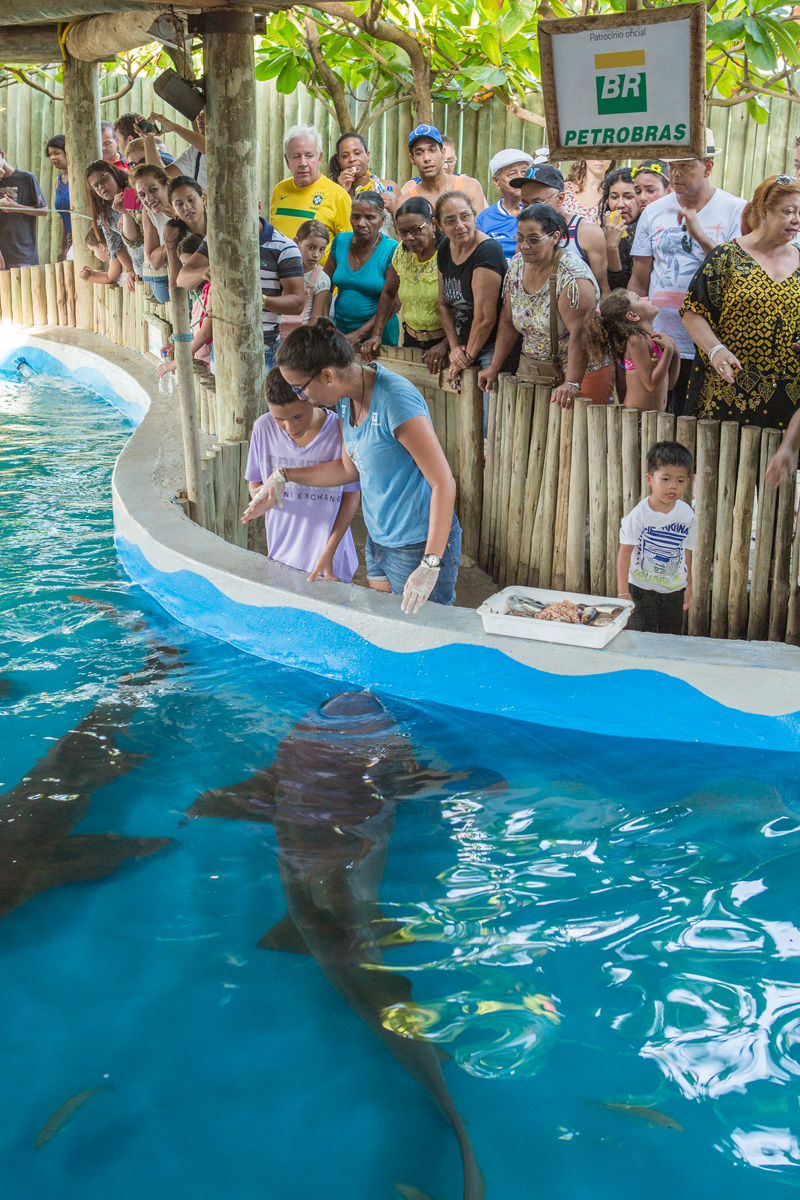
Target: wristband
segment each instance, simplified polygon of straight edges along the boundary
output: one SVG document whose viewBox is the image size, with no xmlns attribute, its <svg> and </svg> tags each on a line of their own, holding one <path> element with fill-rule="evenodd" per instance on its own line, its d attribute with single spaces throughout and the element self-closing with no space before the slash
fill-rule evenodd
<svg viewBox="0 0 800 1200">
<path fill-rule="evenodd" d="M 717 343 L 708 354 L 709 362 L 713 365 L 714 356 L 721 350 L 726 348 L 723 343 Z"/>
<path fill-rule="evenodd" d="M 560 386 L 567 386 L 581 390 L 582 384 L 574 382 L 566 381 Z"/>
<path fill-rule="evenodd" d="M 465 347 L 461 346 L 462 351 L 470 363 L 474 362 L 474 358 L 470 355 Z"/>
<path fill-rule="evenodd" d="M 618 593 L 618 598 L 631 598 L 631 594 L 632 593 L 629 592 L 625 593 Z"/>
</svg>

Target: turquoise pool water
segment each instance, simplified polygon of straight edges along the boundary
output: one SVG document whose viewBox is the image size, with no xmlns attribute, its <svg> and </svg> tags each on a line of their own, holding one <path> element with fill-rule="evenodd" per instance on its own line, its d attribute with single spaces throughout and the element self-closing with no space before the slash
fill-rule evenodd
<svg viewBox="0 0 800 1200">
<path fill-rule="evenodd" d="M 19 1200 L 262 1199 L 389 1200 L 398 1181 L 440 1200 L 462 1196 L 461 1164 L 455 1137 L 433 1104 L 325 978 L 315 958 L 256 947 L 290 906 L 312 925 L 330 902 L 350 905 L 350 959 L 373 961 L 388 1028 L 429 1038 L 450 1055 L 442 1073 L 483 1170 L 489 1199 L 635 1200 L 723 1192 L 730 1199 L 783 1194 L 800 1172 L 799 774 L 796 758 L 580 736 L 386 700 L 394 727 L 340 737 L 346 718 L 314 716 L 308 737 L 295 726 L 332 697 L 326 681 L 253 660 L 170 621 L 120 571 L 113 551 L 108 478 L 131 426 L 93 393 L 62 381 L 0 379 L 0 465 L 3 477 L 0 792 L 0 1012 L 2 1016 L 0 1163 L 1 1194 Z M 202 794 L 240 783 L 269 768 L 278 754 L 278 780 L 258 776 L 238 809 L 230 795 L 200 801 L 248 819 L 185 819 Z M 332 936 L 328 975 L 348 967 L 348 946 Z M 108 833 L 161 842 L 83 840 Z M 308 821 L 308 806 L 327 812 L 321 828 Z"/>
</svg>

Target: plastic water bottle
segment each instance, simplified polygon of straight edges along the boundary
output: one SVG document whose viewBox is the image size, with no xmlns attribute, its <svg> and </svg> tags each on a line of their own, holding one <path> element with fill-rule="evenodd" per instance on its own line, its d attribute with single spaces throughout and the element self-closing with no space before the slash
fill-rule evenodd
<svg viewBox="0 0 800 1200">
<path fill-rule="evenodd" d="M 171 396 L 175 388 L 175 376 L 174 372 L 168 372 L 161 375 L 159 382 L 159 394 L 167 396 Z M 164 346 L 161 351 L 162 360 L 166 362 L 169 356 L 168 351 L 168 347 Z"/>
</svg>

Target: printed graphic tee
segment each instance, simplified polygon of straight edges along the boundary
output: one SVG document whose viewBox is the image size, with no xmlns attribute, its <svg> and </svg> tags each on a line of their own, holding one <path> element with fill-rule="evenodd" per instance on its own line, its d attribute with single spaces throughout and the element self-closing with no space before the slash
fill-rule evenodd
<svg viewBox="0 0 800 1200">
<path fill-rule="evenodd" d="M 694 512 L 688 504 L 679 500 L 669 513 L 656 512 L 651 507 L 646 497 L 621 521 L 620 544 L 634 546 L 629 573 L 629 582 L 640 588 L 665 593 L 679 591 L 686 586 L 687 577 L 685 551 L 695 549 L 696 535 L 696 522 Z"/>
<path fill-rule="evenodd" d="M 288 481 L 283 496 L 283 508 L 274 508 L 264 515 L 269 557 L 286 565 L 308 573 L 312 570 L 326 546 L 339 510 L 342 493 L 361 489 L 357 482 L 343 487 L 317 487 Z M 249 482 L 264 482 L 277 467 L 302 468 L 341 459 L 342 438 L 340 421 L 333 412 L 327 412 L 325 422 L 313 440 L 306 446 L 300 447 L 277 424 L 270 413 L 264 414 L 254 423 L 245 476 Z M 351 532 L 349 528 L 336 550 L 333 561 L 334 571 L 343 582 L 350 582 L 357 567 L 357 556 Z"/>
<path fill-rule="evenodd" d="M 38 265 L 37 233 L 36 216 L 5 210 L 0 213 L 0 248 L 6 267 Z M 35 175 L 21 170 L 15 170 L 0 180 L 0 195 L 27 207 L 36 208 L 46 208 L 47 204 Z"/>
<path fill-rule="evenodd" d="M 449 239 L 445 237 L 440 244 L 437 253 L 438 268 L 442 276 L 442 296 L 451 311 L 457 335 L 461 344 L 467 345 L 474 317 L 473 275 L 477 269 L 484 268 L 494 272 L 500 277 L 501 286 L 506 274 L 507 264 L 505 255 L 498 241 L 488 237 L 479 243 L 463 262 L 456 264 L 451 255 Z M 494 344 L 497 328 L 496 322 L 483 344 L 487 346 Z M 502 285 L 498 295 L 497 310 L 498 317 L 502 303 Z"/>
<path fill-rule="evenodd" d="M 660 311 L 654 323 L 655 331 L 666 333 L 675 340 L 682 358 L 694 359 L 695 347 L 680 319 L 679 311 L 695 273 L 706 258 L 706 253 L 684 229 L 678 215 L 681 206 L 676 194 L 670 193 L 646 206 L 638 221 L 631 254 L 635 256 L 653 256 L 649 296 Z M 709 201 L 698 213 L 699 224 L 705 236 L 715 244 L 727 242 L 741 234 L 741 215 L 746 201 L 717 188 Z"/>
<path fill-rule="evenodd" d="M 350 213 L 352 200 L 344 188 L 322 175 L 314 183 L 302 188 L 297 188 L 291 176 L 276 185 L 273 190 L 270 211 L 270 221 L 279 232 L 292 239 L 305 221 L 312 219 L 320 220 L 328 229 L 332 240 L 339 232 L 351 232 Z M 326 262 L 328 249 L 320 262 Z"/>
</svg>

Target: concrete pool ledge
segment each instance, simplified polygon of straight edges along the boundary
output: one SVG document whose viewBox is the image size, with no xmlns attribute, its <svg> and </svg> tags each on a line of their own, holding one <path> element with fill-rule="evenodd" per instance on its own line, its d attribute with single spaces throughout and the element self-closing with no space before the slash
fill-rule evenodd
<svg viewBox="0 0 800 1200">
<path fill-rule="evenodd" d="M 603 651 L 487 636 L 475 611 L 426 605 L 416 618 L 401 614 L 399 597 L 386 597 L 357 586 L 332 583 L 307 583 L 303 574 L 232 545 L 192 523 L 173 499 L 183 481 L 181 440 L 176 401 L 158 394 L 154 364 L 93 334 L 59 328 L 26 333 L 4 329 L 0 335 L 0 368 L 22 353 L 36 371 L 69 375 L 94 388 L 139 423 L 116 464 L 112 485 L 116 544 L 125 570 L 177 620 L 257 656 L 325 676 L 340 685 L 367 687 L 420 702 L 432 702 L 534 723 L 613 735 L 794 751 L 800 750 L 800 649 L 775 643 L 691 639 L 623 632 Z"/>
</svg>

